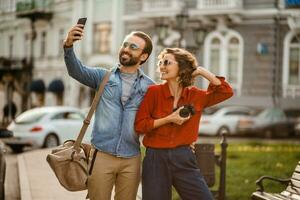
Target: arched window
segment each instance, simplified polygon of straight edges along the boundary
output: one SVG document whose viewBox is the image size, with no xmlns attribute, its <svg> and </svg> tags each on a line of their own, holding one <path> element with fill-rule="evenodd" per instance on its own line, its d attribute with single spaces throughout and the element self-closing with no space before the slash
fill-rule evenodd
<svg viewBox="0 0 300 200">
<path fill-rule="evenodd" d="M 215 74 L 220 74 L 220 51 L 221 43 L 220 39 L 215 37 L 216 38 L 213 38 L 211 43 L 210 50 L 210 71 Z"/>
<path fill-rule="evenodd" d="M 298 33 L 291 31 L 286 36 L 284 40 L 284 46 L 283 67 L 283 96 L 286 97 L 291 97 L 293 98 L 300 97 L 300 33 Z"/>
<path fill-rule="evenodd" d="M 228 47 L 228 51 L 227 72 L 227 78 L 230 83 L 234 84 L 238 84 L 238 79 L 239 57 L 239 41 L 236 37 L 232 37 L 229 41 Z"/>
<path fill-rule="evenodd" d="M 290 48 L 289 65 L 288 83 L 288 85 L 299 85 L 300 83 L 300 35 L 299 33 L 299 37 L 295 36 L 292 39 L 290 44 Z"/>
<path fill-rule="evenodd" d="M 213 73 L 221 76 L 225 76 L 227 80 L 232 86 L 235 92 L 235 94 L 239 96 L 241 93 L 242 84 L 243 52 L 243 41 L 241 36 L 236 32 L 232 30 L 227 30 L 226 32 L 222 32 L 216 31 L 209 33 L 205 40 L 204 53 L 204 67 L 206 67 Z"/>
</svg>

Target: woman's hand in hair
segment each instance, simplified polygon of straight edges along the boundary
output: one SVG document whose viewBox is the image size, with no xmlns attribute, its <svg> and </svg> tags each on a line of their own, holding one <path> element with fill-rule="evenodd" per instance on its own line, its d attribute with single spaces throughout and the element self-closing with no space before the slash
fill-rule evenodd
<svg viewBox="0 0 300 200">
<path fill-rule="evenodd" d="M 204 69 L 202 66 L 198 66 L 196 69 L 195 71 L 194 69 L 194 73 L 193 71 L 192 75 L 194 78 L 198 76 L 201 76 L 203 72 L 203 68 Z"/>
<path fill-rule="evenodd" d="M 216 85 L 220 85 L 221 83 L 221 81 L 216 77 L 217 76 L 203 67 L 199 66 L 192 74 L 192 75 L 195 79 L 196 76 L 201 76 L 205 78 L 213 84 Z"/>
</svg>

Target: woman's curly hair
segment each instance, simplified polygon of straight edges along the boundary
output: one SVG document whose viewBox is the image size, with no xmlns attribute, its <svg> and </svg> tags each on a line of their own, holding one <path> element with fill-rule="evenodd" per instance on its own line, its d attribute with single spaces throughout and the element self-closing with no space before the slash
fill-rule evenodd
<svg viewBox="0 0 300 200">
<path fill-rule="evenodd" d="M 182 87 L 186 87 L 191 86 L 194 82 L 194 78 L 193 80 L 192 74 L 197 68 L 198 64 L 196 59 L 194 55 L 187 51 L 187 50 L 179 48 L 166 48 L 159 54 L 158 58 L 161 59 L 163 58 L 165 54 L 172 54 L 175 58 L 175 59 L 178 64 L 179 70 L 179 83 Z"/>
</svg>

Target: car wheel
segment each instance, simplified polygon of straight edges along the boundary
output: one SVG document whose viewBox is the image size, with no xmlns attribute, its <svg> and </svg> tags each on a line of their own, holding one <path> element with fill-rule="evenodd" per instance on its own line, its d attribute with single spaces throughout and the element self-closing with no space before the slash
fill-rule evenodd
<svg viewBox="0 0 300 200">
<path fill-rule="evenodd" d="M 230 131 L 228 127 L 224 126 L 223 126 L 220 128 L 219 129 L 217 132 L 217 136 L 218 134 L 219 136 L 223 134 L 230 135 Z"/>
<path fill-rule="evenodd" d="M 23 151 L 23 147 L 25 146 L 21 145 L 12 145 L 10 146 L 14 154 L 15 153 L 22 153 Z"/>
<path fill-rule="evenodd" d="M 55 147 L 59 145 L 58 137 L 54 134 L 50 134 L 46 136 L 43 147 L 48 148 L 50 148 Z"/>
</svg>

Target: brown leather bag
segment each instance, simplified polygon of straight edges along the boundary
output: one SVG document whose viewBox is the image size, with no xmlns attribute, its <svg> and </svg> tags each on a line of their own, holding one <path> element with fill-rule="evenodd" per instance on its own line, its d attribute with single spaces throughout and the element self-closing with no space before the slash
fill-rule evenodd
<svg viewBox="0 0 300 200">
<path fill-rule="evenodd" d="M 107 72 L 95 96 L 88 114 L 85 120 L 78 136 L 76 140 L 68 140 L 63 143 L 63 145 L 56 147 L 58 148 L 53 149 L 51 153 L 47 155 L 47 161 L 54 172 L 60 183 L 64 188 L 70 191 L 79 191 L 87 189 L 87 185 L 89 157 L 91 145 L 82 143 L 83 138 L 86 131 L 90 122 L 92 116 L 100 99 L 102 92 L 103 94 L 104 87 L 108 80 L 111 72 Z"/>
</svg>

